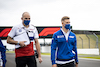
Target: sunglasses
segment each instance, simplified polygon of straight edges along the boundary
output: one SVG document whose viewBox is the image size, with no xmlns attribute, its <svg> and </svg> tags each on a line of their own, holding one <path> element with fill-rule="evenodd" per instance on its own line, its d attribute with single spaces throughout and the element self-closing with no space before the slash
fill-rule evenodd
<svg viewBox="0 0 100 67">
<path fill-rule="evenodd" d="M 24 18 L 27 19 L 31 19 L 29 18 Z"/>
</svg>

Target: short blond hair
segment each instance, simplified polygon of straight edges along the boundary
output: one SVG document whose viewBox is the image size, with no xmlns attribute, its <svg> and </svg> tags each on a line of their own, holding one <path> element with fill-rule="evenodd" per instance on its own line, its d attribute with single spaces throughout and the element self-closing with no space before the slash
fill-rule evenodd
<svg viewBox="0 0 100 67">
<path fill-rule="evenodd" d="M 64 21 L 66 19 L 71 19 L 67 16 L 63 16 L 65 17 L 62 17 L 61 21 Z"/>
</svg>

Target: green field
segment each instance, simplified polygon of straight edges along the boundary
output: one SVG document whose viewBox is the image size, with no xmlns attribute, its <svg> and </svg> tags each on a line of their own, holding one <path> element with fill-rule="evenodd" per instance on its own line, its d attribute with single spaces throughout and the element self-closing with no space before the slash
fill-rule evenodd
<svg viewBox="0 0 100 67">
<path fill-rule="evenodd" d="M 96 59 L 100 59 L 100 56 L 91 56 L 89 57 L 82 57 L 80 58 L 85 58 Z"/>
<path fill-rule="evenodd" d="M 15 51 L 6 51 L 6 53 L 15 53 Z"/>
</svg>

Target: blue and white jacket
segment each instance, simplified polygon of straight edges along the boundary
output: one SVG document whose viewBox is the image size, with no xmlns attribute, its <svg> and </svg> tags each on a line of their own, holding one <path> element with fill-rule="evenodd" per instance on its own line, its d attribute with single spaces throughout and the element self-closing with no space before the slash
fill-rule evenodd
<svg viewBox="0 0 100 67">
<path fill-rule="evenodd" d="M 56 60 L 59 61 L 68 61 L 74 59 L 75 59 L 75 62 L 78 63 L 77 49 L 77 44 L 76 37 L 74 33 L 70 31 L 68 38 L 68 40 L 66 40 L 65 36 L 62 31 L 60 28 L 60 30 L 54 33 L 52 38 L 51 49 L 51 57 L 52 65 L 57 63 L 55 62 Z M 73 52 L 74 52 L 74 53 L 73 54 Z"/>
</svg>

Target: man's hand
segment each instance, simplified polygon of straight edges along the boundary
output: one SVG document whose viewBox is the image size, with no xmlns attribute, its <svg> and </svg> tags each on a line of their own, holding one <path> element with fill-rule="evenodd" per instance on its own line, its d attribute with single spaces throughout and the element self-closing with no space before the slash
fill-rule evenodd
<svg viewBox="0 0 100 67">
<path fill-rule="evenodd" d="M 39 63 L 43 62 L 42 61 L 42 58 L 40 57 L 38 57 Z"/>
<path fill-rule="evenodd" d="M 10 37 L 8 35 L 7 39 L 7 43 L 12 44 L 13 44 L 17 45 L 18 41 L 15 41 Z M 23 47 L 28 46 L 24 44 L 26 41 L 20 41 L 19 44 L 22 48 Z"/>
<path fill-rule="evenodd" d="M 25 42 L 27 41 L 20 41 L 19 44 L 21 47 L 26 47 L 28 45 L 25 45 Z"/>
<path fill-rule="evenodd" d="M 52 67 L 57 67 L 57 64 L 53 64 Z"/>
<path fill-rule="evenodd" d="M 78 67 L 78 64 L 75 64 L 75 67 Z"/>
</svg>

